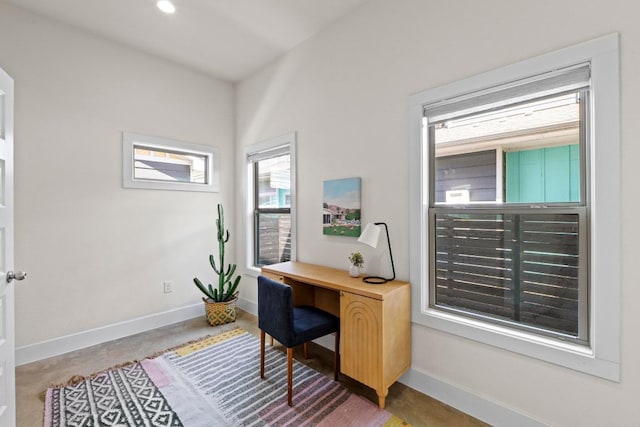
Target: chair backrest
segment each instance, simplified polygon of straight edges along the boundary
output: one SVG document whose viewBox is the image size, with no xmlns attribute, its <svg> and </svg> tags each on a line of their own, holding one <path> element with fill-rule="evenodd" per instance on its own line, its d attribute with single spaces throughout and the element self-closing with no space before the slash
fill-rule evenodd
<svg viewBox="0 0 640 427">
<path fill-rule="evenodd" d="M 286 345 L 293 340 L 294 334 L 294 324 L 292 290 L 290 286 L 276 281 L 262 275 L 258 277 L 258 320 L 259 328 L 263 330 L 278 341 Z"/>
</svg>

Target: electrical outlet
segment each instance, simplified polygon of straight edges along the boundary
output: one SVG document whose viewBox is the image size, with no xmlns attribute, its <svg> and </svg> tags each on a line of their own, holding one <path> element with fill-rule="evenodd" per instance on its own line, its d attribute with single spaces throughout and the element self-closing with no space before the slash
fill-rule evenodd
<svg viewBox="0 0 640 427">
<path fill-rule="evenodd" d="M 171 281 L 167 281 L 163 282 L 163 289 L 165 294 L 172 293 L 173 291 L 173 285 Z"/>
</svg>

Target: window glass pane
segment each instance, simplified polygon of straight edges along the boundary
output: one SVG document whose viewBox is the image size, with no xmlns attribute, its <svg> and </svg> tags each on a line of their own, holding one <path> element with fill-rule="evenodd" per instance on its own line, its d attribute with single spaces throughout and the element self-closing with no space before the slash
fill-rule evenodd
<svg viewBox="0 0 640 427">
<path fill-rule="evenodd" d="M 290 165 L 290 157 L 289 154 L 263 160 L 257 162 L 257 171 L 258 183 L 257 187 L 258 195 L 257 207 L 260 209 L 265 208 L 287 208 L 291 206 Z"/>
<path fill-rule="evenodd" d="M 207 184 L 207 169 L 208 159 L 206 155 L 155 148 L 135 145 L 134 148 L 134 179 L 145 180 L 194 183 Z"/>
<path fill-rule="evenodd" d="M 518 323 L 524 327 L 540 328 L 576 339 L 579 335 L 579 306 L 587 302 L 579 300 L 579 267 L 586 254 L 581 254 L 578 235 L 580 215 L 572 213 L 462 213 L 436 212 L 434 216 L 435 238 L 435 306 L 474 313 L 484 318 Z"/>
<path fill-rule="evenodd" d="M 496 108 L 465 116 L 455 117 L 429 125 L 430 139 L 433 143 L 435 186 L 432 204 L 479 203 L 581 203 L 581 165 L 585 162 L 581 158 L 580 140 L 581 92 L 564 94 Z"/>
<path fill-rule="evenodd" d="M 267 265 L 291 260 L 291 213 L 257 213 L 257 245 L 256 249 L 257 259 L 256 265 Z"/>
<path fill-rule="evenodd" d="M 435 203 L 447 203 L 490 202 L 495 202 L 497 198 L 497 182 L 496 149 L 478 152 L 450 155 L 437 158 L 435 162 L 436 174 Z"/>
</svg>

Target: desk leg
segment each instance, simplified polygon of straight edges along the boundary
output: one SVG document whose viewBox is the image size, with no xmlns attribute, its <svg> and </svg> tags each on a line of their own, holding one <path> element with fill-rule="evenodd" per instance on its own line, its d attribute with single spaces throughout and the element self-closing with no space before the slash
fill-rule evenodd
<svg viewBox="0 0 640 427">
<path fill-rule="evenodd" d="M 385 405 L 385 401 L 386 397 L 388 394 L 388 388 L 387 388 L 383 390 L 376 390 L 377 396 L 378 394 L 379 407 L 380 409 L 384 409 Z"/>
</svg>

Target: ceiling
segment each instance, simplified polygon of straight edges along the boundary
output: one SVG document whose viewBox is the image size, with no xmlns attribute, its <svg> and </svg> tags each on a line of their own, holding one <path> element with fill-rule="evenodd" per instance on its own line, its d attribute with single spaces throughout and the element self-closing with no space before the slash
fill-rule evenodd
<svg viewBox="0 0 640 427">
<path fill-rule="evenodd" d="M 235 82 L 243 79 L 316 33 L 324 29 L 369 0 L 172 0 L 176 7 L 176 14 L 166 15 L 157 9 L 155 0 L 8 0 L 9 2 L 37 13 L 164 58 L 224 80 Z"/>
</svg>

